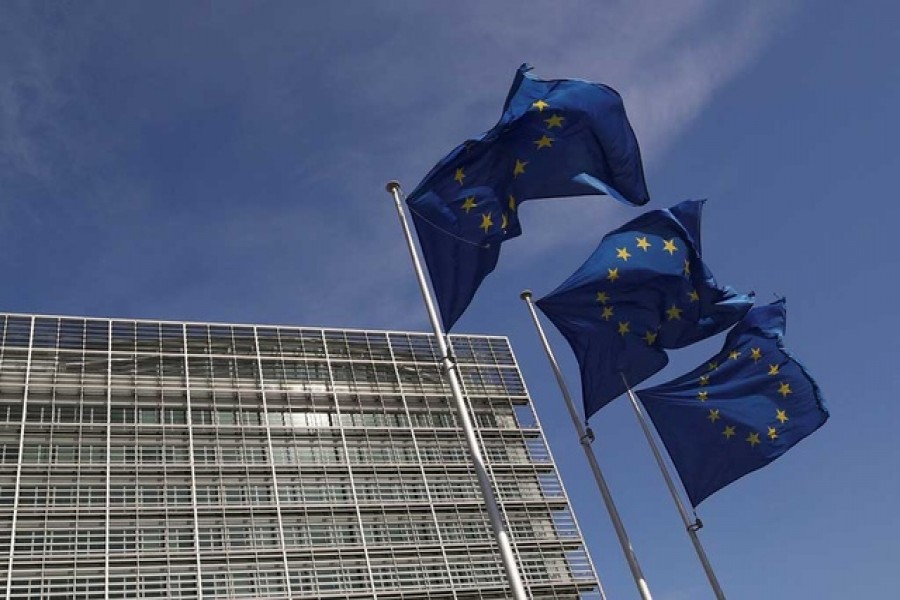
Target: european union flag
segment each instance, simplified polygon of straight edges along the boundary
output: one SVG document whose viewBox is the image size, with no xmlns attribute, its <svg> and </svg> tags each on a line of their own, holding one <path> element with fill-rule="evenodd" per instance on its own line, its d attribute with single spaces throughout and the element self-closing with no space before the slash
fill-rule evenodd
<svg viewBox="0 0 900 600">
<path fill-rule="evenodd" d="M 588 417 L 627 390 L 622 375 L 632 387 L 662 369 L 668 361 L 664 349 L 685 346 L 727 329 L 743 317 L 752 305 L 752 296 L 736 294 L 731 288 L 720 288 L 702 260 L 700 252 L 700 216 L 705 201 L 685 201 L 669 209 L 650 211 L 606 235 L 589 259 L 565 283 L 536 303 L 569 341 L 580 365 L 585 413 Z"/>
<path fill-rule="evenodd" d="M 440 161 L 407 198 L 432 281 L 445 328 L 449 330 L 469 304 L 482 280 L 495 268 L 502 242 L 521 234 L 518 212 L 521 203 L 530 199 L 603 193 L 633 205 L 642 205 L 649 201 L 638 144 L 618 93 L 608 86 L 576 80 L 542 80 L 532 77 L 526 64 L 518 70 L 498 124 L 478 139 L 465 142 Z"/>
<path fill-rule="evenodd" d="M 722 350 L 713 358 L 688 374 L 665 384 L 636 392 L 646 408 L 670 454 L 693 506 L 733 481 L 770 463 L 826 422 L 829 416 L 817 385 L 805 369 L 782 347 L 785 324 L 785 302 L 780 300 L 765 307 L 754 308 L 728 335 Z"/>
</svg>

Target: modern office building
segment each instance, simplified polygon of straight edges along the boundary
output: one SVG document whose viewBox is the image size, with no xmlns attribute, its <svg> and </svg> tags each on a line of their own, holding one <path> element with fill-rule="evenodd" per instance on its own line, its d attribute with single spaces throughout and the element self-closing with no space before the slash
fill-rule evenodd
<svg viewBox="0 0 900 600">
<path fill-rule="evenodd" d="M 502 567 L 430 335 L 415 333 L 96 319 L 5 314 L 0 317 L 0 590 L 4 598 L 239 598 L 465 600 L 508 599 Z M 467 395 L 528 592 L 535 599 L 597 599 L 603 594 L 507 340 L 501 337 L 455 336 L 453 341 Z"/>
</svg>

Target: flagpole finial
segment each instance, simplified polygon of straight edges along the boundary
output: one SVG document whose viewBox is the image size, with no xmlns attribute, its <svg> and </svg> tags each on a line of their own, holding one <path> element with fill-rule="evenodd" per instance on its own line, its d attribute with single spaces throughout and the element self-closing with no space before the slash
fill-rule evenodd
<svg viewBox="0 0 900 600">
<path fill-rule="evenodd" d="M 520 298 L 523 300 L 527 300 L 530 299 L 533 295 L 531 290 L 529 289 L 525 289 L 527 290 L 523 290 L 520 294 Z"/>
<path fill-rule="evenodd" d="M 392 195 L 395 191 L 399 192 L 401 186 L 399 182 L 395 180 L 389 180 L 386 185 L 386 191 Z"/>
</svg>

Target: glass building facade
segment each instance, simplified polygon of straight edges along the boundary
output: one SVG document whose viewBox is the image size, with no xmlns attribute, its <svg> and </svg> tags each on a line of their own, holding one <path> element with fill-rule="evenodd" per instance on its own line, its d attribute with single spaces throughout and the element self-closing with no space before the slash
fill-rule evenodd
<svg viewBox="0 0 900 600">
<path fill-rule="evenodd" d="M 501 563 L 430 334 L 120 320 L 4 314 L 0 316 L 0 593 L 5 598 L 341 598 L 496 600 L 508 598 Z M 504 337 L 453 336 L 465 391 L 529 595 L 535 599 L 598 599 L 602 592 L 508 342 Z"/>
</svg>

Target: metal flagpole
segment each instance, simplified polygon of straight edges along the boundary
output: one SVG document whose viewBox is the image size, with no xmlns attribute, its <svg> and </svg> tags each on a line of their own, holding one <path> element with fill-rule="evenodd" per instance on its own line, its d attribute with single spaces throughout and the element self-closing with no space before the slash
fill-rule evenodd
<svg viewBox="0 0 900 600">
<path fill-rule="evenodd" d="M 726 597 L 720 585 L 698 536 L 697 532 L 702 526 L 702 522 L 698 519 L 692 521 L 665 463 L 658 445 L 652 435 L 647 418 L 638 400 L 623 373 L 620 373 L 627 390 L 630 401 L 645 436 L 649 444 L 686 529 L 716 597 L 719 600 L 725 600 Z"/>
<path fill-rule="evenodd" d="M 467 443 L 494 535 L 498 544 L 507 579 L 515 600 L 528 600 L 524 588 L 513 553 L 509 535 L 502 520 L 498 504 L 462 393 L 455 361 L 449 354 L 443 330 L 436 311 L 412 237 L 405 213 L 400 198 L 400 184 L 396 181 L 389 181 L 385 188 L 393 197 L 423 298 L 434 333 L 441 357 L 442 369 L 448 379 L 455 402 L 457 414 L 464 430 Z"/>
<path fill-rule="evenodd" d="M 520 295 L 527 305 L 548 359 L 550 363 L 563 396 L 585 454 L 595 478 L 624 554 L 639 592 L 643 600 L 652 600 L 649 588 L 627 535 L 623 524 L 597 460 L 591 448 L 591 444 L 594 438 L 592 432 L 583 425 L 544 331 L 540 323 L 532 301 L 532 294 L 530 290 L 525 290 Z"/>
</svg>

